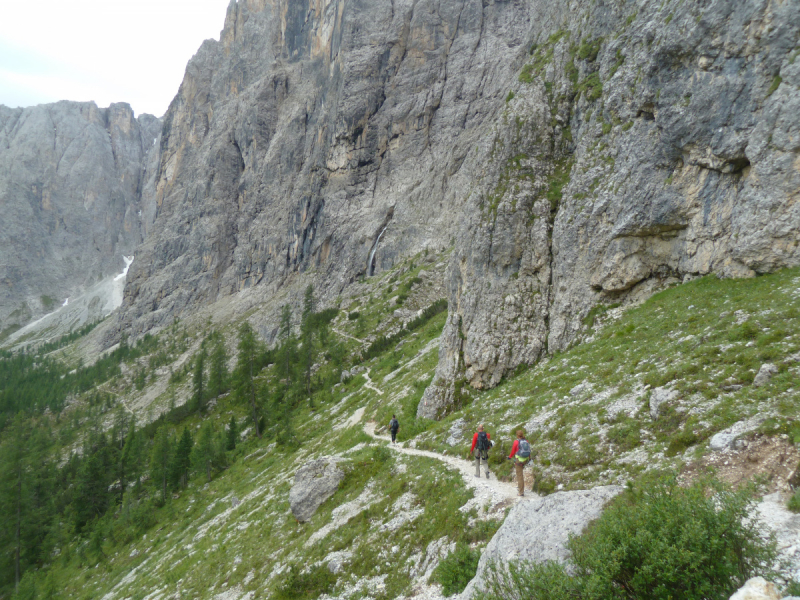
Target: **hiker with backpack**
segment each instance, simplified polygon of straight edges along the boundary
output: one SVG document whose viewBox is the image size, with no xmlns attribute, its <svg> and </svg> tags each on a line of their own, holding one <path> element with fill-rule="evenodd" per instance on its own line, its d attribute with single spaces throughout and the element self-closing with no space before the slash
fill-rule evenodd
<svg viewBox="0 0 800 600">
<path fill-rule="evenodd" d="M 530 458 L 531 452 L 531 447 L 529 442 L 525 439 L 525 435 L 522 430 L 518 430 L 516 434 L 517 439 L 513 443 L 511 452 L 508 458 L 514 460 L 516 476 L 518 485 L 518 496 L 524 496 L 524 479 L 523 468 Z"/>
<path fill-rule="evenodd" d="M 473 436 L 472 446 L 470 452 L 475 458 L 476 472 L 475 476 L 480 478 L 480 467 L 481 461 L 483 461 L 486 479 L 488 479 L 490 474 L 488 466 L 488 451 L 493 444 L 488 433 L 484 431 L 484 427 L 482 424 L 478 426 L 477 431 Z"/>
<path fill-rule="evenodd" d="M 396 443 L 396 436 L 399 429 L 399 422 L 394 414 L 393 414 L 392 418 L 390 422 L 389 427 L 391 433 L 391 437 L 392 443 Z"/>
</svg>

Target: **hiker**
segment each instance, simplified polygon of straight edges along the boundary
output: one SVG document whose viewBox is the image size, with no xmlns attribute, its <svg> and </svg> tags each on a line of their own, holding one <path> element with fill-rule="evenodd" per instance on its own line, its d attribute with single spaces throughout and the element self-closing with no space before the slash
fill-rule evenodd
<svg viewBox="0 0 800 600">
<path fill-rule="evenodd" d="M 523 468 L 530 458 L 531 452 L 531 447 L 529 442 L 525 439 L 525 435 L 522 430 L 518 430 L 516 434 L 516 438 L 512 446 L 511 452 L 508 458 L 514 460 L 516 476 L 518 485 L 518 496 L 524 496 L 524 479 Z"/>
<path fill-rule="evenodd" d="M 393 415 L 389 425 L 391 436 L 392 443 L 396 443 L 396 437 L 399 427 L 399 422 L 394 414 Z"/>
<path fill-rule="evenodd" d="M 472 446 L 470 452 L 475 458 L 476 472 L 475 476 L 480 478 L 480 465 L 482 459 L 486 477 L 488 479 L 490 474 L 488 466 L 488 451 L 493 445 L 490 439 L 490 435 L 484 431 L 484 427 L 481 423 L 478 427 L 476 432 L 473 436 Z"/>
</svg>

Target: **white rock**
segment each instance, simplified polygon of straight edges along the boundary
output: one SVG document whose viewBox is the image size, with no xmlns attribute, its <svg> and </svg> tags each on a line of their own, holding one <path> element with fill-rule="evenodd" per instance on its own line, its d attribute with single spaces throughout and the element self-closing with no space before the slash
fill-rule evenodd
<svg viewBox="0 0 800 600">
<path fill-rule="evenodd" d="M 316 512 L 317 508 L 335 492 L 344 477 L 344 473 L 336 464 L 336 458 L 326 457 L 311 462 L 305 465 L 296 473 L 293 486 L 290 491 L 289 497 L 290 507 L 296 519 L 301 522 L 307 521 Z"/>
<path fill-rule="evenodd" d="M 476 575 L 461 595 L 461 600 L 480 598 L 486 571 L 493 562 L 525 561 L 536 563 L 552 560 L 564 563 L 569 558 L 566 544 L 571 534 L 580 534 L 589 522 L 599 517 L 605 504 L 625 488 L 619 486 L 602 486 L 587 490 L 560 492 L 545 497 L 519 502 L 514 506 L 501 527 L 486 547 L 481 557 Z"/>
<path fill-rule="evenodd" d="M 659 415 L 659 410 L 660 406 L 677 398 L 680 393 L 676 390 L 671 389 L 664 387 L 658 387 L 651 390 L 649 405 L 651 419 L 656 420 Z"/>
<path fill-rule="evenodd" d="M 754 379 L 753 386 L 755 387 L 759 387 L 767 383 L 774 375 L 778 373 L 778 368 L 774 364 L 770 363 L 764 363 L 760 368 L 757 374 Z"/>
<path fill-rule="evenodd" d="M 781 596 L 773 583 L 767 581 L 761 577 L 754 577 L 747 581 L 744 586 L 731 596 L 730 600 L 780 600 Z"/>
</svg>

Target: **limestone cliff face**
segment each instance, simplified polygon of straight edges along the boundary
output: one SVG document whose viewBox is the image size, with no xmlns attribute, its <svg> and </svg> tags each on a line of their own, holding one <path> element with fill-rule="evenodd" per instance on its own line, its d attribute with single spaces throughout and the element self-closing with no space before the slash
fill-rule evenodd
<svg viewBox="0 0 800 600">
<path fill-rule="evenodd" d="M 492 152 L 487 155 L 486 176 L 464 208 L 450 272 L 450 316 L 444 333 L 437 376 L 420 403 L 419 414 L 436 417 L 457 401 L 465 383 L 478 388 L 495 385 L 511 369 L 568 346 L 580 336 L 586 314 L 596 305 L 633 302 L 668 284 L 699 275 L 748 276 L 800 263 L 800 59 L 800 5 L 794 2 L 669 2 L 661 3 L 563 3 L 559 6 L 538 6 L 531 26 L 532 55 L 508 87 L 513 91 L 494 124 Z"/>
<path fill-rule="evenodd" d="M 156 217 L 131 269 L 116 332 L 142 333 L 194 308 L 257 285 L 265 297 L 283 290 L 301 272 L 333 297 L 358 275 L 374 273 L 419 250 L 455 246 L 447 280 L 451 313 L 443 334 L 438 373 L 419 406 L 420 415 L 441 416 L 467 386 L 495 386 L 507 372 L 578 340 L 586 314 L 597 304 L 633 302 L 672 282 L 699 275 L 747 276 L 800 262 L 799 60 L 800 8 L 796 2 L 668 0 L 664 3 L 515 0 L 243 0 L 231 3 L 220 42 L 206 41 L 188 66 L 185 79 L 164 120 L 159 162 L 149 188 Z"/>
<path fill-rule="evenodd" d="M 103 277 L 122 270 L 125 265 L 122 255 L 131 255 L 146 233 L 148 213 L 151 221 L 155 213 L 142 202 L 143 192 L 146 198 L 146 165 L 157 166 L 152 156 L 157 152 L 161 121 L 147 114 L 136 118 L 128 104 L 114 104 L 104 110 L 93 103 L 60 102 L 23 109 L 10 109 L 0 105 L 0 296 L 0 332 L 19 326 L 80 293 Z"/>
<path fill-rule="evenodd" d="M 357 276 L 390 267 L 398 256 L 450 246 L 457 233 L 457 214 L 469 193 L 479 161 L 474 149 L 483 143 L 518 67 L 513 61 L 527 48 L 531 9 L 527 2 L 486 2 L 482 0 L 242 1 L 230 5 L 220 42 L 206 41 L 189 64 L 179 92 L 165 116 L 156 194 L 158 211 L 153 228 L 131 268 L 119 327 L 136 334 L 166 322 L 182 311 L 254 285 L 276 291 L 295 273 L 315 276 L 319 289 L 339 291 Z"/>
</svg>

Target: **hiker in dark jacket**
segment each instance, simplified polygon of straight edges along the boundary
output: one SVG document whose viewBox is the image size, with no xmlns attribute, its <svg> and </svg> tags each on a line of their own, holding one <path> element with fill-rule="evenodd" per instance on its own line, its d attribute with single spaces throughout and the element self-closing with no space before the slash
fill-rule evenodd
<svg viewBox="0 0 800 600">
<path fill-rule="evenodd" d="M 481 423 L 473 437 L 472 446 L 470 452 L 475 458 L 476 472 L 475 476 L 480 478 L 480 466 L 481 460 L 483 461 L 486 479 L 490 474 L 488 466 L 488 451 L 492 445 L 489 434 L 484 431 L 484 427 Z"/>
<path fill-rule="evenodd" d="M 397 420 L 395 415 L 393 415 L 389 425 L 390 430 L 391 434 L 392 443 L 396 443 L 396 436 L 399 429 L 399 421 Z"/>
<path fill-rule="evenodd" d="M 514 460 L 517 483 L 518 483 L 518 496 L 524 496 L 524 479 L 523 468 L 530 458 L 531 450 L 529 442 L 525 439 L 525 435 L 522 430 L 518 430 L 516 434 L 517 438 L 513 443 L 509 458 Z"/>
</svg>

